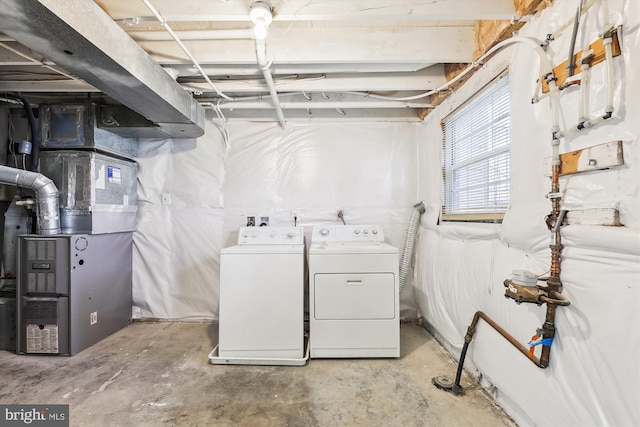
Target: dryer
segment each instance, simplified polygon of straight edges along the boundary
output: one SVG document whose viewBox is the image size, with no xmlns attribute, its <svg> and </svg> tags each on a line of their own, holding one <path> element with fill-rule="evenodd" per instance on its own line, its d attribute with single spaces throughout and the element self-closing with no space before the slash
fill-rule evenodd
<svg viewBox="0 0 640 427">
<path fill-rule="evenodd" d="M 299 227 L 242 227 L 239 232 L 237 245 L 222 249 L 220 268 L 219 342 L 216 356 L 213 351 L 209 360 L 215 364 L 295 364 L 304 362 L 304 318 L 305 250 L 303 229 Z"/>
<path fill-rule="evenodd" d="M 309 280 L 310 356 L 314 358 L 368 358 L 400 356 L 399 287 L 399 252 L 397 248 L 384 242 L 383 230 L 377 225 L 323 225 L 314 227 L 309 252 Z"/>
</svg>

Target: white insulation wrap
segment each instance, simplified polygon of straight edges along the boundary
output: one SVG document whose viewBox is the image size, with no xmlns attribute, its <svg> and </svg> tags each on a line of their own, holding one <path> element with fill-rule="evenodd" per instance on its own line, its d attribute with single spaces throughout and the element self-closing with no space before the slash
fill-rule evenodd
<svg viewBox="0 0 640 427">
<path fill-rule="evenodd" d="M 549 166 L 552 116 L 548 97 L 532 105 L 540 60 L 529 46 L 517 45 L 505 49 L 479 70 L 468 83 L 428 116 L 419 141 L 420 197 L 427 207 L 416 248 L 417 302 L 422 315 L 443 342 L 455 352 L 460 352 L 466 330 L 477 310 L 483 311 L 525 346 L 544 321 L 546 306 L 520 305 L 504 298 L 503 282 L 515 270 L 528 270 L 540 275 L 548 274 L 550 263 L 550 234 L 543 220 L 552 208 L 545 196 L 550 190 Z M 560 177 L 560 189 L 563 194 L 562 209 L 575 210 L 614 208 L 619 211 L 622 227 L 571 225 L 561 227 L 563 248 L 561 268 L 563 295 L 571 301 L 570 307 L 558 307 L 555 321 L 556 335 L 551 347 L 550 366 L 544 370 L 535 366 L 482 320 L 470 345 L 466 367 L 477 369 L 494 397 L 521 426 L 640 426 L 640 170 L 640 2 L 636 0 L 595 1 L 578 33 L 576 52 L 588 41 L 595 42 L 605 23 L 621 25 L 622 55 L 613 59 L 614 83 L 614 118 L 561 139 L 560 154 L 618 140 L 623 144 L 624 166 Z M 441 119 L 508 66 L 510 75 L 511 97 L 511 205 L 502 224 L 437 223 L 441 191 Z M 519 34 L 543 40 L 574 16 L 579 1 L 559 1 L 530 20 Z M 603 116 L 607 102 L 607 64 L 601 63 L 591 67 L 589 106 L 590 117 Z M 560 93 L 562 130 L 578 123 L 580 95 L 576 86 Z M 548 46 L 553 66 L 566 60 L 571 36 L 571 25 Z M 602 17 L 607 5 L 610 14 Z"/>
<path fill-rule="evenodd" d="M 383 228 L 387 242 L 399 248 L 403 245 L 406 228 L 417 197 L 418 179 L 417 149 L 419 125 L 398 123 L 328 124 L 291 124 L 284 130 L 276 123 L 230 123 L 231 142 L 226 150 L 221 134 L 209 117 L 205 135 L 197 140 L 144 140 L 140 142 L 138 228 L 135 234 L 134 277 L 134 300 L 138 317 L 174 319 L 218 319 L 219 255 L 222 248 L 236 244 L 238 229 L 246 224 L 248 216 L 269 217 L 269 224 L 274 226 L 293 225 L 296 216 L 298 226 L 304 226 L 308 245 L 312 226 L 321 223 L 341 223 L 336 211 L 343 210 L 346 224 L 380 224 Z M 411 277 L 401 298 L 401 316 L 415 319 L 416 309 Z"/>
</svg>

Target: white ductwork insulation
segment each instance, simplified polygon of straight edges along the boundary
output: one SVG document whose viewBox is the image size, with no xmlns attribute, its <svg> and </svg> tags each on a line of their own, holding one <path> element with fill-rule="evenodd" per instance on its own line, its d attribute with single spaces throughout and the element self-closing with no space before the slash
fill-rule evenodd
<svg viewBox="0 0 640 427">
<path fill-rule="evenodd" d="M 235 244 L 239 227 L 246 224 L 246 216 L 269 216 L 270 225 L 303 225 L 308 241 L 311 226 L 326 223 L 341 224 L 336 211 L 342 210 L 347 224 L 381 224 L 389 243 L 401 248 L 415 201 L 424 201 L 425 211 L 419 223 L 414 252 L 415 268 L 401 297 L 402 318 L 416 318 L 417 310 L 439 341 L 457 357 L 474 314 L 481 309 L 525 346 L 545 318 L 545 308 L 532 304 L 517 304 L 505 298 L 503 282 L 515 269 L 546 275 L 550 265 L 549 232 L 544 220 L 551 207 L 548 199 L 553 115 L 548 96 L 532 104 L 541 59 L 529 44 L 513 43 L 479 68 L 470 80 L 427 116 L 425 123 L 290 123 L 285 130 L 276 123 L 228 122 L 228 144 L 218 130 L 223 123 L 209 110 L 203 138 L 188 140 L 140 140 L 139 147 L 138 223 L 134 239 L 134 304 L 137 317 L 172 319 L 218 319 L 220 249 Z M 578 33 L 577 47 L 584 45 L 584 37 L 597 41 L 603 23 L 602 12 L 607 3 L 612 24 L 619 25 L 622 54 L 611 59 L 614 76 L 613 117 L 560 138 L 559 153 L 565 153 L 613 141 L 621 141 L 624 165 L 560 177 L 562 208 L 568 212 L 617 209 L 622 226 L 562 225 L 562 295 L 572 301 L 569 307 L 558 307 L 550 363 L 546 370 L 537 367 L 482 321 L 468 350 L 466 368 L 482 377 L 481 383 L 520 426 L 632 426 L 640 421 L 640 363 L 640 267 L 640 97 L 640 2 L 635 0 L 595 1 Z M 442 119 L 505 69 L 509 68 L 511 100 L 511 202 L 502 224 L 440 222 L 442 174 Z M 593 118 L 604 115 L 609 102 L 607 63 L 590 66 L 588 107 L 580 107 L 580 90 L 576 87 L 563 90 L 559 98 L 561 130 L 577 125 L 581 109 Z M 575 16 L 577 2 L 558 2 L 531 18 L 519 35 L 543 40 Z M 572 31 L 564 30 L 546 49 L 554 67 L 566 59 Z"/>
</svg>

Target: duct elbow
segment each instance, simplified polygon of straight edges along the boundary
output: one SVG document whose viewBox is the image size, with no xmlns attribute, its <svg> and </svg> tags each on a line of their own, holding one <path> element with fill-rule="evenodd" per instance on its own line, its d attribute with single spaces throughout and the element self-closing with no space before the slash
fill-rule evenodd
<svg viewBox="0 0 640 427">
<path fill-rule="evenodd" d="M 49 178 L 39 173 L 17 169 L 5 166 L 0 166 L 0 183 L 12 185 L 20 187 L 34 189 L 36 197 L 37 234 L 48 235 L 60 234 L 60 224 L 59 211 L 58 190 L 53 181 Z"/>
<path fill-rule="evenodd" d="M 39 173 L 34 179 L 30 187 L 41 197 L 45 197 L 53 195 L 57 197 L 58 193 L 58 190 L 53 181 L 49 178 Z"/>
<path fill-rule="evenodd" d="M 60 234 L 59 204 L 57 187 L 51 179 L 39 173 L 33 182 L 32 187 L 36 193 L 36 211 L 38 220 L 37 223 L 37 234 L 42 235 L 49 235 Z"/>
</svg>

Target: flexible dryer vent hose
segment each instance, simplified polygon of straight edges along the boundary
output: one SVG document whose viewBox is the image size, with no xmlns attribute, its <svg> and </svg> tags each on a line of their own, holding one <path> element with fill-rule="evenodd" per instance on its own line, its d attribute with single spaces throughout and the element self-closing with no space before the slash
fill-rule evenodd
<svg viewBox="0 0 640 427">
<path fill-rule="evenodd" d="M 410 218 L 407 230 L 399 267 L 399 289 L 401 293 L 405 286 L 412 257 L 418 222 L 420 217 L 425 211 L 425 207 L 423 202 L 420 202 L 413 206 L 414 210 Z"/>
</svg>

